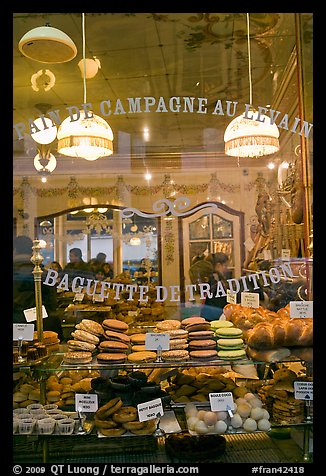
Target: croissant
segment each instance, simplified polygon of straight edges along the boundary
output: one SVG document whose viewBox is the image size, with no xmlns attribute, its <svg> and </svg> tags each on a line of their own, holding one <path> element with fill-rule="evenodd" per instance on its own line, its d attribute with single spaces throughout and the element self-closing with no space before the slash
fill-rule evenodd
<svg viewBox="0 0 326 476">
<path fill-rule="evenodd" d="M 246 341 L 248 346 L 258 349 L 274 349 L 280 347 L 308 347 L 313 345 L 313 318 L 281 318 L 277 317 L 268 321 L 258 323 L 246 333 Z"/>
</svg>

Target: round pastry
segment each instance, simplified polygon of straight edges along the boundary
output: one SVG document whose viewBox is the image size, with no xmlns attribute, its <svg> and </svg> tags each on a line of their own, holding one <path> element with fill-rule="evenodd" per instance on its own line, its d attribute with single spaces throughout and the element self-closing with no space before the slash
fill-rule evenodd
<svg viewBox="0 0 326 476">
<path fill-rule="evenodd" d="M 245 350 L 234 350 L 228 349 L 230 350 L 219 350 L 218 353 L 218 357 L 222 359 L 229 360 L 233 360 L 246 358 L 246 354 Z"/>
<path fill-rule="evenodd" d="M 117 423 L 122 423 L 131 422 L 137 419 L 138 415 L 137 410 L 135 407 L 131 406 L 122 406 L 118 411 L 113 414 L 112 419 Z"/>
<path fill-rule="evenodd" d="M 105 420 L 111 415 L 115 413 L 123 404 L 123 403 L 120 397 L 117 397 L 110 400 L 104 405 L 99 408 L 96 412 L 94 418 L 96 418 L 99 420 Z"/>
<path fill-rule="evenodd" d="M 198 324 L 205 323 L 207 322 L 205 318 L 198 316 L 191 316 L 193 317 L 186 318 L 181 321 L 182 327 L 184 327 L 188 325 Z"/>
<path fill-rule="evenodd" d="M 231 327 L 227 328 L 220 328 L 217 330 L 216 331 L 216 336 L 219 338 L 233 338 L 241 338 L 242 334 L 243 334 L 241 329 L 234 327 Z"/>
<path fill-rule="evenodd" d="M 131 350 L 133 352 L 141 352 L 146 351 L 146 346 L 141 344 L 139 345 L 132 345 Z"/>
<path fill-rule="evenodd" d="M 26 400 L 27 400 L 27 395 L 22 393 L 18 391 L 13 394 L 13 401 L 16 403 L 20 403 Z"/>
<path fill-rule="evenodd" d="M 103 335 L 104 331 L 104 330 L 101 324 L 92 320 L 88 319 L 82 319 L 82 320 L 79 324 L 79 329 L 84 330 L 94 335 L 99 336 Z"/>
<path fill-rule="evenodd" d="M 124 343 L 129 344 L 130 340 L 130 338 L 127 334 L 117 332 L 106 330 L 105 329 L 103 337 L 106 339 L 106 338 L 109 340 L 114 340 L 119 341 Z"/>
<path fill-rule="evenodd" d="M 84 351 L 79 351 L 75 352 L 66 352 L 63 357 L 64 363 L 71 364 L 75 364 L 90 363 L 92 360 L 92 353 L 87 351 L 83 352 Z"/>
<path fill-rule="evenodd" d="M 44 330 L 43 332 L 42 343 L 47 345 L 54 344 L 58 342 L 58 333 L 57 333 L 53 331 L 46 331 Z M 38 336 L 37 331 L 34 331 L 33 340 L 35 342 L 39 341 L 38 340 Z"/>
<path fill-rule="evenodd" d="M 61 395 L 59 391 L 48 391 L 46 395 L 47 401 L 51 403 L 51 402 L 55 402 L 59 400 Z"/>
<path fill-rule="evenodd" d="M 162 352 L 162 356 L 163 360 L 174 361 L 184 361 L 189 359 L 189 354 L 187 350 L 167 350 L 169 351 L 164 351 Z"/>
<path fill-rule="evenodd" d="M 145 424 L 145 422 L 141 422 L 137 420 L 133 421 L 127 422 L 122 423 L 122 426 L 127 430 L 131 431 L 136 430 L 140 430 L 144 428 Z"/>
<path fill-rule="evenodd" d="M 152 351 L 144 351 L 142 352 L 133 352 L 128 355 L 128 360 L 131 362 L 140 362 L 138 363 L 145 362 L 151 362 L 155 361 L 157 356 L 156 352 Z"/>
<path fill-rule="evenodd" d="M 215 320 L 210 322 L 210 325 L 212 329 L 226 328 L 230 327 L 234 327 L 234 325 L 231 321 L 225 320 Z"/>
<path fill-rule="evenodd" d="M 156 429 L 156 424 L 155 420 L 150 420 L 146 421 L 144 426 L 140 429 L 135 429 L 135 428 L 130 430 L 133 434 L 142 435 L 149 435 L 153 433 Z"/>
<path fill-rule="evenodd" d="M 206 331 L 210 329 L 210 323 L 208 322 L 201 322 L 203 323 L 193 324 L 189 324 L 184 328 L 190 333 L 196 331 Z"/>
<path fill-rule="evenodd" d="M 108 352 L 100 352 L 96 357 L 98 361 L 103 362 L 110 363 L 108 364 L 115 363 L 124 363 L 127 357 L 127 354 L 123 353 L 113 352 L 114 353 Z"/>
<path fill-rule="evenodd" d="M 80 329 L 76 329 L 75 331 L 71 333 L 71 336 L 76 340 L 83 341 L 97 345 L 100 341 L 98 337 L 86 331 Z"/>
<path fill-rule="evenodd" d="M 209 360 L 216 359 L 217 357 L 217 351 L 215 350 L 195 350 L 189 352 L 191 358 L 193 358 L 199 360 Z"/>
<path fill-rule="evenodd" d="M 170 343 L 170 350 L 182 349 L 186 349 L 188 348 L 188 344 L 187 339 L 171 339 L 169 345 Z"/>
<path fill-rule="evenodd" d="M 115 332 L 125 333 L 128 331 L 129 325 L 126 323 L 122 321 L 115 319 L 107 319 L 103 320 L 102 325 L 105 330 L 107 330 Z"/>
<path fill-rule="evenodd" d="M 138 333 L 130 336 L 130 340 L 131 344 L 145 344 L 146 334 Z"/>
<path fill-rule="evenodd" d="M 205 330 L 201 331 L 193 331 L 188 334 L 188 336 L 189 340 L 193 340 L 208 339 L 214 339 L 215 337 L 215 335 L 213 331 L 209 330 Z"/>
<path fill-rule="evenodd" d="M 162 332 L 170 330 L 180 329 L 181 327 L 181 323 L 179 320 L 173 319 L 166 319 L 156 324 L 156 329 Z"/>
<path fill-rule="evenodd" d="M 21 384 L 19 391 L 24 394 L 27 395 L 31 392 L 35 390 L 35 389 L 32 385 L 28 384 L 23 384 L 22 386 Z"/>
<path fill-rule="evenodd" d="M 96 345 L 84 341 L 74 340 L 68 340 L 67 342 L 68 346 L 68 350 L 73 351 L 79 351 L 77 350 L 93 352 L 96 348 Z"/>
<path fill-rule="evenodd" d="M 99 350 L 105 352 L 126 352 L 129 348 L 128 344 L 122 343 L 124 342 L 114 341 L 105 340 L 101 342 L 99 346 Z"/>
<path fill-rule="evenodd" d="M 205 340 L 204 339 L 200 340 L 191 340 L 189 343 L 189 350 L 206 349 L 216 349 L 216 341 L 214 340 L 209 339 Z"/>
<path fill-rule="evenodd" d="M 217 344 L 219 348 L 219 349 L 226 350 L 233 350 L 242 349 L 243 347 L 243 339 L 239 338 L 225 338 L 227 339 L 220 338 L 222 339 L 217 339 Z"/>
<path fill-rule="evenodd" d="M 101 420 L 95 417 L 94 420 L 95 426 L 98 428 L 110 429 L 119 427 L 118 426 L 118 424 L 114 421 L 110 419 L 106 420 Z"/>
<path fill-rule="evenodd" d="M 110 429 L 106 428 L 102 428 L 99 430 L 102 435 L 106 436 L 117 437 L 122 435 L 127 431 L 125 428 L 121 427 L 117 428 L 112 428 Z"/>
<path fill-rule="evenodd" d="M 179 329 L 168 330 L 164 332 L 170 335 L 170 341 L 176 339 L 186 339 L 188 336 L 188 332 L 184 329 L 183 329 Z M 158 329 L 155 329 L 154 332 L 162 332 Z"/>
</svg>

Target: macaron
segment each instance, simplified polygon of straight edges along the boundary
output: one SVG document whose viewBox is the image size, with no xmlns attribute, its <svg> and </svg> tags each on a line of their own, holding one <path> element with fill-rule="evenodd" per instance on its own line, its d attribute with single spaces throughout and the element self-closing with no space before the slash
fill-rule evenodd
<svg viewBox="0 0 326 476">
<path fill-rule="evenodd" d="M 199 340 L 204 339 L 202 340 L 211 339 L 215 339 L 215 335 L 213 331 L 209 330 L 203 331 L 194 331 L 189 333 L 188 335 L 188 339 L 191 340 Z"/>
<path fill-rule="evenodd" d="M 215 329 L 224 328 L 234 327 L 234 325 L 231 321 L 225 320 L 215 320 L 210 322 L 211 328 Z"/>
<path fill-rule="evenodd" d="M 162 356 L 163 360 L 172 361 L 185 361 L 189 359 L 189 354 L 187 350 L 184 350 L 181 349 L 177 350 L 172 350 L 164 351 L 162 352 Z"/>
<path fill-rule="evenodd" d="M 246 354 L 245 350 L 240 349 L 238 350 L 220 350 L 217 352 L 218 358 L 226 360 L 233 360 L 242 359 L 246 358 Z"/>
<path fill-rule="evenodd" d="M 133 346 L 135 344 L 140 345 L 144 345 L 146 340 L 146 334 L 142 333 L 138 333 L 130 336 L 130 341 Z"/>
<path fill-rule="evenodd" d="M 126 323 L 117 319 L 104 319 L 102 323 L 103 328 L 107 330 L 116 332 L 127 333 L 128 329 L 129 329 L 129 325 Z"/>
<path fill-rule="evenodd" d="M 118 342 L 123 342 L 127 344 L 130 342 L 130 337 L 127 335 L 123 333 L 106 330 L 105 329 L 104 336 L 103 334 L 104 339 L 113 340 L 120 341 Z"/>
<path fill-rule="evenodd" d="M 126 344 L 122 342 L 116 341 L 105 340 L 101 342 L 99 346 L 99 350 L 102 352 L 116 353 L 123 353 L 127 351 L 129 347 L 128 344 Z"/>
<path fill-rule="evenodd" d="M 182 328 L 188 325 L 205 323 L 207 322 L 206 319 L 200 316 L 191 316 L 193 317 L 186 318 L 181 321 Z"/>
<path fill-rule="evenodd" d="M 97 360 L 101 362 L 104 362 L 109 364 L 118 363 L 124 363 L 127 357 L 127 354 L 123 353 L 100 352 L 97 356 Z"/>
<path fill-rule="evenodd" d="M 242 349 L 244 345 L 243 339 L 239 338 L 227 338 L 225 339 L 222 338 L 217 340 L 217 344 L 219 349 L 232 350 Z"/>
<path fill-rule="evenodd" d="M 215 333 L 218 338 L 240 338 L 242 335 L 243 334 L 241 329 L 234 327 L 231 327 L 227 328 L 221 328 L 217 329 Z"/>
<path fill-rule="evenodd" d="M 189 354 L 192 359 L 203 361 L 208 360 L 213 360 L 217 358 L 217 351 L 215 350 L 192 350 L 194 351 L 190 351 Z"/>
<path fill-rule="evenodd" d="M 200 340 L 191 340 L 189 343 L 189 350 L 201 350 L 205 349 L 206 350 L 211 349 L 215 349 L 216 351 L 216 341 L 211 339 L 202 340 L 198 339 Z"/>
</svg>

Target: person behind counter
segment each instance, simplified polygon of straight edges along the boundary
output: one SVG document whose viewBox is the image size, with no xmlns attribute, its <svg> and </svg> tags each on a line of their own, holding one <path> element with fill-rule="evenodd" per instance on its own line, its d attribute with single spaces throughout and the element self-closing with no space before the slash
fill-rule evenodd
<svg viewBox="0 0 326 476">
<path fill-rule="evenodd" d="M 80 248 L 72 248 L 69 252 L 69 261 L 64 268 L 63 271 L 64 274 L 68 274 L 69 278 L 69 282 L 70 284 L 74 277 L 79 276 L 86 278 L 94 279 L 95 272 L 89 264 L 83 260 L 82 256 L 82 252 Z"/>
<path fill-rule="evenodd" d="M 210 321 L 220 319 L 224 307 L 227 303 L 226 293 L 228 288 L 227 276 L 229 259 L 225 253 L 220 252 L 211 254 L 212 257 L 213 272 L 209 281 L 210 286 L 210 290 L 213 296 L 210 298 L 206 297 L 201 309 L 200 315 Z M 253 284 L 247 281 L 247 292 L 258 292 L 261 304 L 263 304 L 265 299 L 265 295 L 262 289 L 254 289 Z M 225 292 L 225 296 L 216 297 L 217 291 L 218 282 L 220 282 Z M 241 293 L 243 290 L 243 283 L 240 283 L 240 290 L 237 294 L 237 303 L 241 302 Z"/>
<path fill-rule="evenodd" d="M 16 237 L 13 242 L 13 323 L 27 323 L 24 313 L 24 310 L 35 307 L 35 288 L 33 271 L 35 265 L 31 262 L 33 241 L 27 236 L 22 235 Z M 60 318 L 56 315 L 57 303 L 57 297 L 56 288 L 42 285 L 41 289 L 42 295 L 42 302 L 49 316 L 43 319 L 43 326 L 44 330 L 48 330 L 56 332 L 61 342 L 64 338 Z M 42 277 L 42 283 L 43 283 L 46 273 Z"/>
</svg>

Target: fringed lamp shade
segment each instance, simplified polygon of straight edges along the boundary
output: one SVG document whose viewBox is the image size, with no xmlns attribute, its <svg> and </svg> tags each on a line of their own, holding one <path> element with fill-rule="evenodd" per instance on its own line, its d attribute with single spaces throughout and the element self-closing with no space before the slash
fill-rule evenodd
<svg viewBox="0 0 326 476">
<path fill-rule="evenodd" d="M 246 118 L 245 113 L 233 119 L 227 127 L 224 134 L 225 150 L 226 155 L 238 157 L 259 157 L 273 154 L 279 150 L 279 131 L 276 124 L 271 124 L 270 118 L 262 114 L 259 115 L 259 122 L 257 119 L 258 115 L 258 111 L 249 111 Z"/>
</svg>

